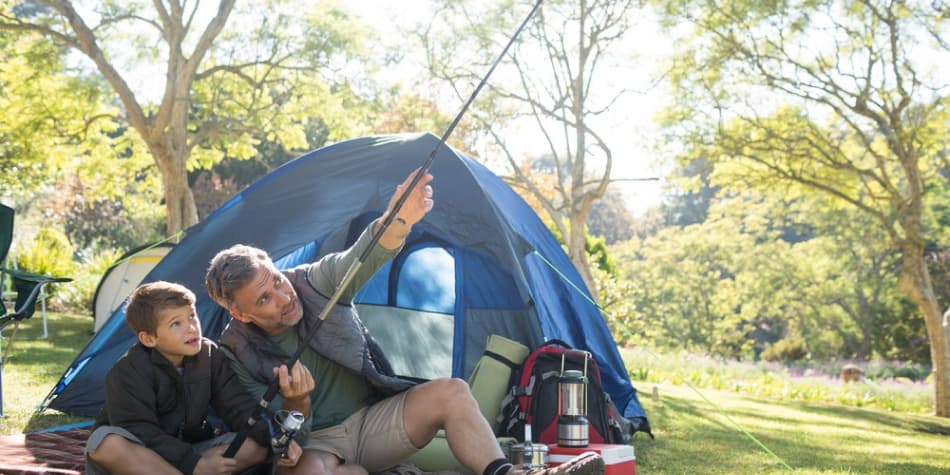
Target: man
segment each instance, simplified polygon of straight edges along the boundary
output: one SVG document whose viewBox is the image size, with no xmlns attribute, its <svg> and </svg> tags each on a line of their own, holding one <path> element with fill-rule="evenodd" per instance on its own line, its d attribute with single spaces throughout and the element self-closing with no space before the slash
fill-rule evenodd
<svg viewBox="0 0 950 475">
<path fill-rule="evenodd" d="M 241 381 L 257 397 L 262 396 L 275 368 L 286 364 L 299 345 L 307 345 L 300 360 L 311 373 L 316 386 L 308 400 L 274 401 L 285 409 L 297 409 L 310 416 L 298 438 L 305 451 L 294 468 L 285 468 L 283 473 L 355 475 L 381 472 L 401 463 L 432 440 L 438 430 L 444 429 L 450 449 L 460 462 L 477 474 L 505 475 L 513 468 L 499 447 L 487 421 L 482 416 L 465 380 L 444 378 L 417 384 L 394 376 L 384 356 L 368 334 L 351 303 L 359 288 L 384 264 L 398 253 L 413 225 L 421 220 L 433 207 L 432 176 L 425 173 L 353 278 L 326 320 L 317 319 L 354 260 L 362 254 L 383 220 L 394 212 L 394 204 L 414 177 L 415 171 L 398 187 L 382 218 L 372 223 L 352 247 L 309 264 L 279 272 L 264 251 L 240 244 L 220 252 L 213 259 L 206 275 L 206 287 L 211 297 L 230 312 L 234 319 L 220 338 Z M 592 452 L 548 471 L 553 474 L 601 475 L 604 471 L 603 460 Z M 303 341 L 315 326 L 319 327 L 311 341 Z"/>
</svg>

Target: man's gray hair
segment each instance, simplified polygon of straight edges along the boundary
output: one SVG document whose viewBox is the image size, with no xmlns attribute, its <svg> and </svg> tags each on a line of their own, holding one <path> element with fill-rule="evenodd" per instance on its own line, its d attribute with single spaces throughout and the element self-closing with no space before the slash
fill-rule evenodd
<svg viewBox="0 0 950 475">
<path fill-rule="evenodd" d="M 214 301 L 228 310 L 235 308 L 234 295 L 236 291 L 251 281 L 254 275 L 260 268 L 273 268 L 273 262 L 265 251 L 254 247 L 240 244 L 221 251 L 214 256 L 206 273 L 205 286 L 208 293 Z"/>
</svg>

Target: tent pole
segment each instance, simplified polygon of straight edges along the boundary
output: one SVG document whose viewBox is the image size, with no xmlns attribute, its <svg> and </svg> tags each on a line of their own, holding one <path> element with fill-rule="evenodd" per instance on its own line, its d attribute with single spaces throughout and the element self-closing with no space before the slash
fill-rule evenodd
<svg viewBox="0 0 950 475">
<path fill-rule="evenodd" d="M 543 0 L 538 0 L 508 42 L 444 133 L 414 177 L 395 203 L 391 211 L 382 222 L 366 248 L 347 270 L 330 299 L 318 316 L 319 320 L 325 320 L 344 292 L 349 286 L 366 260 L 407 200 L 410 194 L 430 168 L 438 151 L 446 142 L 497 66 L 505 56 L 524 28 L 540 7 Z M 234 438 L 224 454 L 225 457 L 233 458 L 256 422 L 265 412 L 270 403 L 276 396 L 279 390 L 279 378 L 273 378 L 254 412 Z M 314 338 L 319 325 L 312 327 L 286 366 L 290 367 L 294 365 L 308 346 L 306 342 Z"/>
</svg>

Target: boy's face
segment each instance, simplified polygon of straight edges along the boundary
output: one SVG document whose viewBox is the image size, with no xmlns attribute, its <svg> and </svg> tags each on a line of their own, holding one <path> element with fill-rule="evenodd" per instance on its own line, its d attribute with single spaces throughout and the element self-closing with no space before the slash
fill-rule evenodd
<svg viewBox="0 0 950 475">
<path fill-rule="evenodd" d="M 261 267 L 255 273 L 252 279 L 245 285 L 234 292 L 234 308 L 229 309 L 233 317 L 245 323 L 253 323 L 266 333 L 273 335 L 279 334 L 297 324 L 303 316 L 303 310 L 296 293 L 290 282 L 282 273 L 271 267 Z"/>
<path fill-rule="evenodd" d="M 197 354 L 201 348 L 201 326 L 193 304 L 184 306 L 167 308 L 159 311 L 157 316 L 158 324 L 154 335 L 144 331 L 138 333 L 138 337 L 141 343 L 146 346 L 157 350 L 171 362 L 176 367 L 181 365 L 184 357 Z"/>
</svg>

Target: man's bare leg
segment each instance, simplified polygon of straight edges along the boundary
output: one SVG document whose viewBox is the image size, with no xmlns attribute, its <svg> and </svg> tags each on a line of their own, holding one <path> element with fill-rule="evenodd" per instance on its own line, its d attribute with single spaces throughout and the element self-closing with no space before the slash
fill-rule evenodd
<svg viewBox="0 0 950 475">
<path fill-rule="evenodd" d="M 89 453 L 88 457 L 94 462 L 112 475 L 133 475 L 144 474 L 167 475 L 181 475 L 181 472 L 170 464 L 156 452 L 116 434 L 109 434 L 104 438 L 95 451 Z"/>
<path fill-rule="evenodd" d="M 505 457 L 497 442 L 488 422 L 481 413 L 468 385 L 464 380 L 453 378 L 444 378 L 430 381 L 411 388 L 406 397 L 404 411 L 404 423 L 411 441 L 415 447 L 423 447 L 431 441 L 439 429 L 444 429 L 450 450 L 461 463 L 478 475 L 482 474 L 490 462 Z"/>
<path fill-rule="evenodd" d="M 351 464 L 342 464 L 335 455 L 321 451 L 305 449 L 298 462 L 295 467 L 279 467 L 278 473 L 281 475 L 368 475 L 368 473 L 362 466 Z"/>
</svg>

